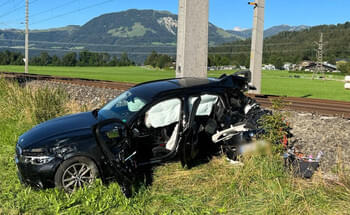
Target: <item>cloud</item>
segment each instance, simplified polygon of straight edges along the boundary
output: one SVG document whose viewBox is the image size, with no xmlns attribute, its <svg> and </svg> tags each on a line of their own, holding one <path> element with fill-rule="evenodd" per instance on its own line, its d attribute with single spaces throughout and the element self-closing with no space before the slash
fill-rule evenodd
<svg viewBox="0 0 350 215">
<path fill-rule="evenodd" d="M 248 30 L 248 28 L 244 28 L 237 26 L 232 29 L 235 31 L 243 31 Z"/>
</svg>

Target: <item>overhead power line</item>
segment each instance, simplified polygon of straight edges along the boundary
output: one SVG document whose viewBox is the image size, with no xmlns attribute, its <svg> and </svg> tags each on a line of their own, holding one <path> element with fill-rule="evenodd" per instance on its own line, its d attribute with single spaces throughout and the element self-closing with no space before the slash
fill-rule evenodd
<svg viewBox="0 0 350 215">
<path fill-rule="evenodd" d="M 116 1 L 114 0 L 108 0 L 98 3 L 90 5 L 86 7 L 74 10 L 64 13 L 51 17 L 46 19 L 40 20 L 36 22 L 31 23 L 33 24 L 33 25 L 45 22 L 58 18 L 71 14 L 82 11 L 83 10 L 85 10 L 95 7 L 105 4 L 109 2 Z"/>
<path fill-rule="evenodd" d="M 0 4 L 0 8 L 5 6 L 9 3 L 13 1 L 14 0 L 8 0 L 4 2 L 5 3 Z"/>
<path fill-rule="evenodd" d="M 39 15 L 41 15 L 52 11 L 55 10 L 66 7 L 75 2 L 77 2 L 76 0 L 72 0 L 70 1 L 55 7 L 45 10 L 42 11 L 34 14 L 30 16 L 30 18 L 35 17 Z"/>
<path fill-rule="evenodd" d="M 76 0 L 72 0 L 68 2 L 66 2 L 64 3 L 55 7 L 53 7 L 49 9 L 43 10 L 37 13 L 35 13 L 29 16 L 29 18 L 32 18 L 37 16 L 40 15 L 56 10 L 62 8 L 69 6 L 70 6 L 70 4 L 77 2 Z M 24 19 L 22 18 L 18 18 L 18 19 L 13 20 L 15 21 L 20 21 Z"/>
<path fill-rule="evenodd" d="M 24 5 L 19 6 L 15 8 L 11 11 L 9 11 L 0 15 L 0 18 L 5 17 L 21 9 L 26 7 L 25 3 Z M 40 0 L 33 0 L 28 3 L 32 4 L 36 2 Z"/>
</svg>

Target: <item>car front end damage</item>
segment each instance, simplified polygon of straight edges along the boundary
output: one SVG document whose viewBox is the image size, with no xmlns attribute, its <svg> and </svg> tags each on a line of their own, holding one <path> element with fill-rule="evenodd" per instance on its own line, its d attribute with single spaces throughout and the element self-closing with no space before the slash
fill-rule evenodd
<svg viewBox="0 0 350 215">
<path fill-rule="evenodd" d="M 235 160 L 246 151 L 245 148 L 248 148 L 250 144 L 251 144 L 265 132 L 260 123 L 260 121 L 264 115 L 269 115 L 273 113 L 268 110 L 261 108 L 259 104 L 254 100 L 242 94 L 233 102 L 234 104 L 228 112 L 229 119 L 230 119 L 226 125 L 216 131 L 216 133 L 211 136 L 213 143 L 219 145 L 228 158 L 228 159 Z"/>
<path fill-rule="evenodd" d="M 63 160 L 52 155 L 50 156 L 47 155 L 46 150 L 42 149 L 28 150 L 23 150 L 17 143 L 16 150 L 15 160 L 17 167 L 17 173 L 20 180 L 22 184 L 33 186 L 31 187 L 43 189 L 44 188 L 54 187 L 54 182 L 53 180 L 54 176 L 54 172 L 62 161 Z"/>
</svg>

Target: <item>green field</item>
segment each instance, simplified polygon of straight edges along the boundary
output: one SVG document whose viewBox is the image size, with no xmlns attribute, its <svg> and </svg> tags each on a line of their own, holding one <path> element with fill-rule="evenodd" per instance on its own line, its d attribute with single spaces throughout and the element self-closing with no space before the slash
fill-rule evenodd
<svg viewBox="0 0 350 215">
<path fill-rule="evenodd" d="M 263 94 L 315 98 L 319 98 L 337 100 L 350 101 L 350 91 L 344 89 L 344 75 L 327 75 L 327 79 L 333 79 L 331 80 L 311 80 L 312 74 L 310 73 L 290 73 L 286 71 L 263 71 L 262 90 Z M 53 67 L 49 66 L 45 67 L 35 66 L 30 66 L 30 73 L 52 75 L 56 76 L 75 77 L 94 79 L 117 81 L 136 83 L 159 79 L 170 78 L 175 76 L 175 72 L 171 70 L 164 70 L 152 69 L 144 67 Z M 23 66 L 0 66 L 0 71 L 19 72 L 23 72 Z M 219 76 L 224 72 L 218 71 L 209 71 L 209 77 L 217 77 Z M 296 74 L 300 78 L 295 78 Z M 228 73 L 233 73 L 233 71 L 229 71 Z"/>
<path fill-rule="evenodd" d="M 310 180 L 306 180 L 294 178 L 286 171 L 282 157 L 276 151 L 270 150 L 244 157 L 242 161 L 244 165 L 232 165 L 223 157 L 215 157 L 207 163 L 200 164 L 191 169 L 183 169 L 178 161 L 154 168 L 154 178 L 153 183 L 150 187 L 141 186 L 132 198 L 128 199 L 121 193 L 118 184 L 114 182 L 106 185 L 98 181 L 91 187 L 68 194 L 58 189 L 37 190 L 21 185 L 17 177 L 14 159 L 15 144 L 20 135 L 38 123 L 38 113 L 46 113 L 51 110 L 64 109 L 64 103 L 52 102 L 52 98 L 59 100 L 64 97 L 54 96 L 58 93 L 49 93 L 45 90 L 33 91 L 5 81 L 0 79 L 0 214 L 122 214 L 247 214 L 350 214 L 350 180 L 345 177 L 337 184 L 324 182 L 318 173 Z M 31 95 L 41 95 L 35 98 Z M 60 112 L 61 115 L 69 112 Z"/>
</svg>

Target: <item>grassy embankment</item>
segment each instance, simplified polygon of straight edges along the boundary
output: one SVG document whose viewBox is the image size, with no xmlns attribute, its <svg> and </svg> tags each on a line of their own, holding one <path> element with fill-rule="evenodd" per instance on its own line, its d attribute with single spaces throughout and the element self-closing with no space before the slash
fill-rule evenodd
<svg viewBox="0 0 350 215">
<path fill-rule="evenodd" d="M 53 92 L 45 90 L 36 91 L 23 89 L 0 79 L 0 214 L 162 214 L 350 214 L 350 193 L 349 184 L 341 185 L 330 184 L 323 181 L 316 175 L 312 182 L 293 178 L 285 171 L 281 157 L 271 151 L 246 157 L 243 161 L 244 166 L 232 166 L 222 157 L 212 159 L 209 163 L 200 165 L 188 170 L 181 168 L 178 162 L 170 163 L 156 168 L 154 174 L 154 182 L 152 186 L 142 188 L 133 198 L 127 199 L 120 192 L 118 184 L 103 185 L 98 180 L 91 188 L 76 191 L 72 194 L 67 194 L 58 189 L 42 190 L 38 191 L 22 186 L 16 176 L 16 168 L 14 160 L 14 149 L 18 136 L 45 118 L 49 118 L 71 112 L 80 111 L 79 107 L 68 101 L 62 92 Z"/>
<path fill-rule="evenodd" d="M 350 91 L 344 89 L 344 83 L 340 80 L 344 80 L 344 76 L 337 74 L 327 75 L 327 79 L 335 79 L 333 80 L 311 80 L 312 74 L 310 73 L 290 73 L 286 71 L 263 71 L 262 90 L 262 94 L 267 94 L 287 96 L 302 97 L 317 98 L 337 100 L 350 101 Z M 173 70 L 164 70 L 150 69 L 143 67 L 50 67 L 30 66 L 30 72 L 36 74 L 42 74 L 58 76 L 74 77 L 116 81 L 138 83 L 152 80 L 170 78 L 176 76 Z M 23 72 L 23 66 L 0 66 L 0 71 Z M 209 77 L 219 77 L 223 72 L 221 71 L 209 71 Z M 233 73 L 233 71 L 226 71 L 226 73 Z M 296 74 L 300 78 L 293 78 Z"/>
</svg>

